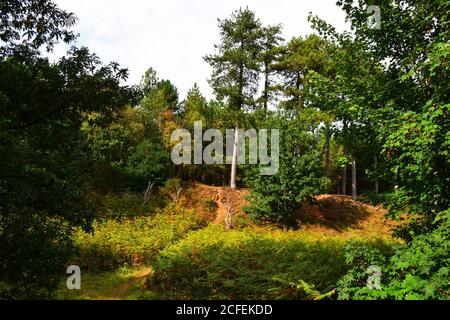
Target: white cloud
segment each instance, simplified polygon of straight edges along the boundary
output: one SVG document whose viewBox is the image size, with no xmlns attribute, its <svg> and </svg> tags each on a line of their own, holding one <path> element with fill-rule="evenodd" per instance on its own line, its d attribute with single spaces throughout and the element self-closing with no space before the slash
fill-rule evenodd
<svg viewBox="0 0 450 320">
<path fill-rule="evenodd" d="M 74 30 L 81 34 L 77 44 L 87 46 L 105 62 L 116 61 L 130 70 L 129 84 L 138 83 L 145 70 L 150 66 L 156 69 L 159 76 L 170 80 L 178 87 L 181 99 L 196 81 L 207 98 L 212 98 L 212 91 L 207 82 L 211 71 L 209 65 L 203 61 L 203 56 L 213 52 L 213 45 L 219 41 L 217 18 L 227 18 L 233 10 L 248 6 L 266 24 L 282 23 L 284 25 L 283 34 L 286 39 L 311 33 L 307 20 L 308 12 L 313 12 L 333 25 L 340 31 L 346 29 L 343 12 L 335 6 L 335 0 L 229 0 L 225 1 L 199 0 L 170 0 L 160 1 L 138 0 L 76 0 L 54 0 L 60 7 L 75 14 L 79 20 Z M 60 46 L 54 51 L 54 56 L 59 56 L 68 49 L 64 46 Z"/>
</svg>

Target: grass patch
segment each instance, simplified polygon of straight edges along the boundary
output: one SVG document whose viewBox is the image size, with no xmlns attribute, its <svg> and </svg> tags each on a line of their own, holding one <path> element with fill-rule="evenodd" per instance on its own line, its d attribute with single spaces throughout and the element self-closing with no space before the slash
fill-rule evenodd
<svg viewBox="0 0 450 320">
<path fill-rule="evenodd" d="M 81 290 L 68 290 L 65 282 L 61 283 L 56 294 L 57 299 L 66 300 L 104 300 L 131 299 L 137 295 L 144 280 L 145 276 L 149 271 L 148 267 L 143 266 L 139 268 L 120 268 L 114 271 L 98 273 L 82 273 Z"/>
</svg>

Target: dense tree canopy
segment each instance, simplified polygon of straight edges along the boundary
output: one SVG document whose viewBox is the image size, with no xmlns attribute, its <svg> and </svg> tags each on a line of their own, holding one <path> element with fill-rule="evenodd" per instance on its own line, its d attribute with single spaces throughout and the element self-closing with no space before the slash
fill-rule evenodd
<svg viewBox="0 0 450 320">
<path fill-rule="evenodd" d="M 52 295 L 62 274 L 78 249 L 72 243 L 74 230 L 92 231 L 94 220 L 112 194 L 144 193 L 144 198 L 134 210 L 139 213 L 153 195 L 173 199 L 168 211 L 179 210 L 178 199 L 185 180 L 227 187 L 231 170 L 231 187 L 248 188 L 246 212 L 256 222 L 287 224 L 300 217 L 316 195 L 327 193 L 351 194 L 354 201 L 371 201 L 390 209 L 390 220 L 404 219 L 394 234 L 402 240 L 389 254 L 357 242 L 346 246 L 345 258 L 349 264 L 348 272 L 335 284 L 337 298 L 345 299 L 388 298 L 448 299 L 449 292 L 450 133 L 449 73 L 450 3 L 444 0 L 421 1 L 417 0 L 378 1 L 382 16 L 380 29 L 370 24 L 369 0 L 337 0 L 351 25 L 351 31 L 340 33 L 320 17 L 309 15 L 314 34 L 284 40 L 281 24 L 265 25 L 250 8 L 239 8 L 227 18 L 217 20 L 220 37 L 212 52 L 203 58 L 213 68 L 209 79 L 215 98 L 208 101 L 195 83 L 184 98 L 170 79 L 160 79 L 155 69 L 148 68 L 137 86 L 122 85 L 129 72 L 114 62 L 105 64 L 87 48 L 74 46 L 59 60 L 52 63 L 46 55 L 60 41 L 73 45 L 77 35 L 70 30 L 77 16 L 59 8 L 51 0 L 3 0 L 0 5 L 0 298 L 45 298 Z M 279 129 L 279 171 L 272 175 L 260 175 L 261 165 L 213 164 L 174 165 L 169 157 L 176 142 L 171 138 L 175 128 L 193 131 L 195 121 L 202 121 L 203 129 L 217 128 L 225 137 L 227 129 Z M 366 267 L 373 264 L 384 267 L 383 290 L 368 290 L 365 285 Z M 223 150 L 238 150 L 236 136 L 234 142 L 224 141 Z M 249 138 L 244 138 L 247 161 L 250 147 Z"/>
<path fill-rule="evenodd" d="M 94 123 L 101 124 L 109 122 L 120 107 L 131 101 L 133 96 L 132 90 L 119 84 L 128 74 L 116 64 L 103 65 L 87 48 L 72 48 L 69 53 L 54 64 L 40 55 L 38 50 L 42 45 L 50 49 L 59 38 L 69 41 L 75 36 L 65 28 L 69 14 L 59 9 L 50 1 L 26 1 L 19 4 L 13 0 L 1 3 L 1 33 L 2 43 L 0 55 L 0 108 L 1 112 L 0 127 L 1 180 L 0 197 L 0 254 L 2 258 L 0 277 L 2 281 L 6 281 L 6 288 L 0 288 L 0 296 L 15 297 L 24 295 L 28 297 L 45 296 L 54 285 L 70 251 L 70 235 L 73 228 L 79 226 L 89 231 L 94 212 L 85 195 L 85 188 L 78 171 L 78 166 L 85 157 L 80 127 L 84 121 L 90 121 L 89 114 L 96 114 Z"/>
</svg>

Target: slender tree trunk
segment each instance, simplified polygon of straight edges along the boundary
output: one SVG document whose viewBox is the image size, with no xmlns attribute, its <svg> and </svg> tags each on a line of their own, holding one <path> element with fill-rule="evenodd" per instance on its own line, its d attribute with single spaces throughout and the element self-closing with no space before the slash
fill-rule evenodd
<svg viewBox="0 0 450 320">
<path fill-rule="evenodd" d="M 329 178 L 331 178 L 331 173 L 330 156 L 330 143 L 331 137 L 329 125 L 327 125 L 326 132 L 326 176 Z"/>
<path fill-rule="evenodd" d="M 379 182 L 378 178 L 377 163 L 377 156 L 374 156 L 374 169 L 376 177 L 375 178 L 375 194 L 378 195 L 379 193 Z"/>
<path fill-rule="evenodd" d="M 345 165 L 343 169 L 342 178 L 342 188 L 341 188 L 343 196 L 344 195 L 346 195 L 347 177 L 347 165 Z M 348 148 L 346 144 L 344 147 L 344 156 L 347 157 L 348 155 Z"/>
<path fill-rule="evenodd" d="M 244 63 L 241 61 L 239 65 L 239 73 L 238 90 L 239 94 L 237 103 L 237 107 L 240 109 L 242 109 L 244 101 L 243 95 L 244 85 Z M 243 41 L 241 41 L 240 46 L 241 50 L 244 50 L 244 45 Z"/>
<path fill-rule="evenodd" d="M 239 136 L 238 129 L 238 124 L 235 127 L 235 135 L 233 148 L 233 152 L 231 169 L 230 186 L 232 189 L 236 189 L 236 185 L 237 165 Z M 241 60 L 239 67 L 239 82 L 238 86 L 239 94 L 237 104 L 238 109 L 241 110 L 243 106 L 244 101 L 243 94 L 244 82 L 243 78 L 244 74 L 244 65 Z M 244 47 L 242 39 L 240 45 L 242 51 Z"/>
<path fill-rule="evenodd" d="M 395 169 L 395 185 L 394 187 L 395 191 L 398 191 L 399 185 L 399 169 L 397 166 Z"/>
<path fill-rule="evenodd" d="M 348 152 L 347 133 L 347 122 L 344 118 L 343 123 L 343 128 L 344 148 L 344 157 L 346 157 L 348 156 Z M 342 194 L 345 195 L 346 195 L 347 175 L 347 165 L 345 165 L 343 169 L 342 178 Z"/>
<path fill-rule="evenodd" d="M 355 200 L 357 197 L 357 187 L 356 182 L 357 184 L 356 171 L 356 162 L 354 159 L 352 162 L 352 198 Z"/>
<path fill-rule="evenodd" d="M 231 173 L 230 186 L 232 189 L 236 189 L 236 180 L 237 166 L 238 150 L 239 136 L 238 129 L 236 126 L 235 131 L 235 135 L 233 148 L 233 152 L 231 169 Z"/>
<path fill-rule="evenodd" d="M 265 78 L 264 83 L 264 92 L 263 96 L 264 102 L 263 100 L 264 105 L 264 109 L 266 112 L 268 107 L 269 93 L 269 65 L 266 61 L 265 63 L 265 67 L 264 74 Z"/>
<path fill-rule="evenodd" d="M 342 179 L 342 194 L 345 195 L 346 195 L 346 191 L 347 177 L 347 167 L 345 167 L 343 168 Z"/>
</svg>

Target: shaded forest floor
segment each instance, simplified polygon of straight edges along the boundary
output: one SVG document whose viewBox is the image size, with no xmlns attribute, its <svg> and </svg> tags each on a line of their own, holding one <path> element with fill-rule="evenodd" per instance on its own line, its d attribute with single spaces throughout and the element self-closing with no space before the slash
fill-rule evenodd
<svg viewBox="0 0 450 320">
<path fill-rule="evenodd" d="M 104 221 L 98 223 L 95 235 L 80 235 L 76 240 L 82 249 L 82 290 L 68 290 L 62 281 L 57 297 L 63 299 L 243 299 L 283 298 L 290 299 L 299 299 L 307 297 L 296 281 L 305 280 L 312 285 L 317 295 L 333 292 L 336 281 L 347 271 L 343 254 L 348 241 L 362 241 L 386 250 L 395 242 L 390 235 L 395 224 L 385 218 L 386 210 L 363 202 L 354 201 L 348 196 L 326 194 L 316 197 L 312 204 L 305 204 L 294 217 L 290 228 L 265 222 L 260 225 L 253 224 L 243 211 L 249 191 L 194 184 L 185 188 L 170 211 L 162 211 L 158 214 L 150 213 L 132 217 L 123 217 L 118 221 Z M 227 208 L 232 208 L 234 230 L 226 232 L 223 227 Z"/>
</svg>

